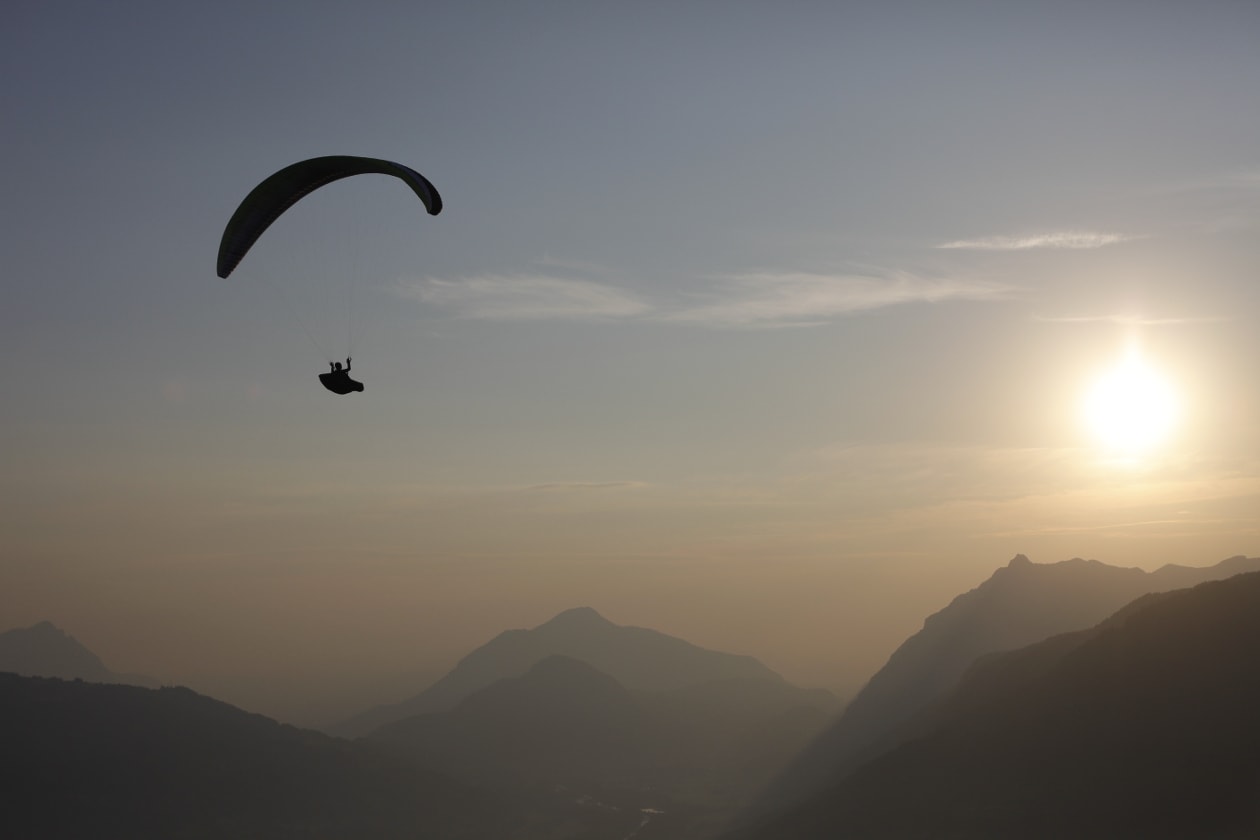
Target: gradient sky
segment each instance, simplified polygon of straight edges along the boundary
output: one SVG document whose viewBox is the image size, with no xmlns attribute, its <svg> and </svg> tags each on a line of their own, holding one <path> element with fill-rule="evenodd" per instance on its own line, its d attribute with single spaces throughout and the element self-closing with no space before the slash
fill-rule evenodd
<svg viewBox="0 0 1260 840">
<path fill-rule="evenodd" d="M 1021 552 L 1042 563 L 1079 556 L 1150 569 L 1260 553 L 1260 277 L 1260 5 L 1251 2 L 667 3 L 9 2 L 0 32 L 4 151 L 2 345 L 9 367 L 0 491 L 0 630 L 52 619 L 118 670 L 148 673 L 290 721 L 319 723 L 419 688 L 503 628 L 533 626 L 572 605 L 760 659 L 795 682 L 852 692 L 923 619 Z M 429 176 L 447 204 L 433 219 L 401 184 L 379 176 L 333 185 L 298 204 L 224 282 L 214 272 L 219 235 L 237 203 L 264 176 L 288 163 L 326 153 L 398 159 Z M 1089 382 L 1135 346 L 1180 396 L 1173 437 L 1139 460 L 1121 463 L 1095 445 L 1077 416 Z M 350 333 L 363 394 L 335 398 L 314 380 Z"/>
</svg>

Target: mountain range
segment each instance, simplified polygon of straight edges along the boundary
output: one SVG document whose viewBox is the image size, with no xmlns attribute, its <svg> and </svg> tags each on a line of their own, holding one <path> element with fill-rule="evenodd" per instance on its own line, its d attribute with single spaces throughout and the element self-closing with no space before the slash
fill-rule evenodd
<svg viewBox="0 0 1260 840">
<path fill-rule="evenodd" d="M 101 683 L 120 683 L 156 687 L 156 681 L 144 676 L 116 673 L 107 668 L 99 657 L 71 636 L 47 620 L 27 628 L 18 628 L 0 633 L 0 672 L 10 672 L 27 676 L 57 677 L 64 679 L 78 679 Z"/>
<path fill-rule="evenodd" d="M 1239 838 L 1260 836 L 1260 573 L 1248 573 L 1182 590 L 1145 596 L 1091 629 L 1060 635 L 1019 650 L 986 656 L 971 667 L 948 697 L 918 714 L 903 742 L 797 806 L 729 837 L 749 840 L 833 838 L 983 837 L 1058 838 Z"/>
<path fill-rule="evenodd" d="M 353 742 L 283 725 L 189 691 L 96 684 L 116 677 L 90 651 L 49 623 L 0 635 L 0 668 L 73 677 L 75 681 L 0 673 L 0 835 L 54 837 L 484 837 L 667 840 L 716 836 L 746 807 L 732 837 L 1141 837 L 1258 836 L 1260 793 L 1260 670 L 1255 663 L 1260 627 L 1260 559 L 1233 558 L 1210 568 L 1167 567 L 1151 573 L 1081 560 L 1041 565 L 1020 556 L 924 622 L 841 715 L 833 695 L 796 688 L 753 658 L 709 651 L 655 631 L 612 624 L 590 608 L 572 609 L 533 629 L 507 631 L 471 653 L 425 693 L 356 719 L 366 734 Z M 1229 580 L 1167 592 L 1214 577 Z"/>
<path fill-rule="evenodd" d="M 499 680 L 520 676 L 546 657 L 560 655 L 583 661 L 630 689 L 665 690 L 721 680 L 744 678 L 783 680 L 777 674 L 752 657 L 708 650 L 651 629 L 613 624 L 588 606 L 565 610 L 536 628 L 507 630 L 461 659 L 450 672 L 420 694 L 398 703 L 376 707 L 327 728 L 330 733 L 346 737 L 364 736 L 377 728 L 414 715 L 445 711 L 454 708 L 461 700 Z"/>
<path fill-rule="evenodd" d="M 1260 569 L 1260 558 L 1233 557 L 1209 567 L 1166 566 L 1152 572 L 1077 559 L 1050 564 L 1036 564 L 1019 554 L 978 587 L 955 598 L 948 606 L 926 619 L 922 629 L 903 643 L 832 724 L 776 779 L 748 811 L 747 818 L 755 818 L 800 801 L 840 779 L 865 762 L 894 747 L 903 736 L 902 729 L 916 715 L 948 693 L 975 659 L 993 652 L 1016 649 L 1060 633 L 1090 628 L 1140 596 Z"/>
<path fill-rule="evenodd" d="M 712 836 L 747 799 L 837 712 L 840 702 L 827 691 L 797 689 L 753 658 L 706 650 L 653 630 L 615 625 L 587 607 L 565 611 L 534 630 L 507 631 L 465 657 L 454 670 L 419 699 L 442 709 L 397 720 L 354 742 L 281 725 L 183 689 L 150 690 L 92 684 L 111 675 L 89 651 L 49 624 L 5 635 L 12 640 L 49 642 L 19 646 L 31 671 L 48 673 L 59 661 L 78 663 L 59 671 L 76 682 L 0 675 L 0 710 L 17 729 L 0 735 L 13 766 L 5 790 L 23 798 L 7 824 L 39 836 L 312 836 L 400 836 L 405 826 L 422 827 L 422 836 L 569 837 L 615 840 L 631 835 L 657 839 Z M 647 688 L 630 688 L 586 660 L 592 660 Z M 58 809 L 58 819 L 40 822 L 45 809 Z"/>
</svg>

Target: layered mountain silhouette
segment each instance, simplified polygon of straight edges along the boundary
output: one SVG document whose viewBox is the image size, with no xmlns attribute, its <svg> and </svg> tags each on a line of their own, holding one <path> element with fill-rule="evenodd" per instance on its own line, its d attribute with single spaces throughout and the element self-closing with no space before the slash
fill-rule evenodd
<svg viewBox="0 0 1260 840">
<path fill-rule="evenodd" d="M 280 724 L 181 688 L 156 689 L 0 674 L 0 834 L 9 837 L 72 838 L 279 838 L 371 837 L 375 838 L 531 836 L 514 833 L 513 827 L 528 822 L 521 809 L 495 796 L 414 767 L 371 748 Z"/>
<path fill-rule="evenodd" d="M 328 732 L 345 737 L 359 737 L 387 724 L 415 715 L 449 710 L 469 695 L 499 680 L 520 676 L 540 661 L 551 656 L 567 656 L 587 663 L 631 689 L 664 690 L 728 679 L 745 678 L 782 680 L 777 674 L 752 657 L 708 650 L 651 629 L 612 624 L 588 606 L 564 611 L 540 626 L 527 630 L 507 630 L 463 658 L 454 669 L 425 691 L 400 703 L 377 707 L 328 728 Z"/>
<path fill-rule="evenodd" d="M 565 655 L 543 658 L 521 676 L 500 680 L 466 697 L 452 710 L 409 717 L 373 731 L 370 740 L 398 751 L 421 766 L 467 782 L 515 792 L 569 791 L 574 796 L 662 816 L 653 819 L 651 836 L 702 837 L 712 833 L 820 729 L 839 705 L 830 693 L 798 689 L 777 678 L 740 677 L 668 690 L 629 689 L 587 663 Z"/>
<path fill-rule="evenodd" d="M 751 658 L 712 652 L 647 629 L 616 627 L 591 610 L 573 610 L 534 630 L 509 632 L 469 656 L 440 686 L 447 692 L 534 658 L 521 672 L 471 690 L 450 708 L 397 721 L 353 742 L 277 723 L 182 688 L 153 689 L 96 683 L 111 676 L 97 658 L 49 624 L 15 636 L 59 642 L 74 681 L 0 673 L 0 833 L 6 836 L 155 838 L 162 837 L 449 837 L 578 838 L 620 840 L 625 837 L 698 838 L 715 835 L 739 806 L 808 742 L 839 708 L 830 692 L 798 689 Z M 577 649 L 652 688 L 631 688 L 582 659 L 539 652 L 557 645 Z"/>
<path fill-rule="evenodd" d="M 0 672 L 10 672 L 26 676 L 58 677 L 64 679 L 78 679 L 102 683 L 120 683 L 156 687 L 156 681 L 144 676 L 114 673 L 106 667 L 99 657 L 71 636 L 47 621 L 29 627 L 10 630 L 0 634 Z"/>
<path fill-rule="evenodd" d="M 751 819 L 800 801 L 840 779 L 865 762 L 894 747 L 904 736 L 903 729 L 909 721 L 952 689 L 966 669 L 981 655 L 1023 647 L 1057 634 L 1091 627 L 1132 601 L 1148 593 L 1170 590 L 1260 569 L 1260 558 L 1234 557 L 1207 568 L 1169 565 L 1151 573 L 1135 568 L 1122 568 L 1080 559 L 1051 564 L 1035 564 L 1019 554 L 981 586 L 955 598 L 949 606 L 926 619 L 922 630 L 899 647 L 843 712 L 842 716 L 803 752 L 748 811 Z"/>
<path fill-rule="evenodd" d="M 795 808 L 735 835 L 741 838 L 888 838 L 927 837 L 1240 838 L 1260 835 L 1260 573 L 1249 573 L 1175 592 L 1148 595 L 1092 629 L 1054 637 L 1024 649 L 987 656 L 969 670 L 949 697 L 917 716 L 906 741 Z"/>
</svg>

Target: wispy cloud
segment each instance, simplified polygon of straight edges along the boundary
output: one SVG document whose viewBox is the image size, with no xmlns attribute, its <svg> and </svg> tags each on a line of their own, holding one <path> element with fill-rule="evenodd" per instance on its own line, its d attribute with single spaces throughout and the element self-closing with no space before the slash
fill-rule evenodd
<svg viewBox="0 0 1260 840">
<path fill-rule="evenodd" d="M 612 286 L 581 280 L 542 274 L 495 275 L 487 274 L 450 280 L 427 278 L 404 285 L 400 290 L 401 294 L 450 311 L 463 318 L 497 320 L 593 319 L 622 318 L 646 313 L 651 307 L 636 297 Z"/>
<path fill-rule="evenodd" d="M 524 489 L 531 491 L 544 491 L 548 492 L 565 491 L 597 491 L 623 489 L 640 489 L 649 486 L 644 482 L 629 480 L 619 481 L 591 482 L 572 481 L 568 482 L 555 482 L 528 486 Z"/>
<path fill-rule="evenodd" d="M 1123 326 L 1138 327 L 1165 326 L 1200 323 L 1214 323 L 1226 321 L 1228 318 L 1217 316 L 1168 317 L 1159 318 L 1134 315 L 1104 314 L 1102 315 L 1053 316 L 1036 316 L 1035 320 L 1050 323 L 1110 323 Z"/>
<path fill-rule="evenodd" d="M 1009 287 L 983 282 L 952 279 L 930 280 L 904 274 L 882 277 L 854 275 L 826 275 L 802 273 L 757 273 L 717 278 L 713 287 L 704 294 L 705 302 L 676 309 L 661 315 L 663 320 L 721 326 L 748 326 L 771 327 L 816 325 L 849 313 L 905 304 L 942 302 L 954 300 L 988 301 L 1003 298 L 1010 292 Z"/>
<path fill-rule="evenodd" d="M 1071 231 L 1063 231 L 1021 236 L 994 236 L 947 242 L 935 246 L 941 249 L 953 249 L 999 251 L 1007 251 L 1037 249 L 1094 249 L 1133 240 L 1140 237 L 1114 233 Z"/>
<path fill-rule="evenodd" d="M 636 318 L 702 326 L 767 328 L 817 326 L 847 314 L 891 306 L 959 300 L 986 301 L 1007 297 L 1011 287 L 986 282 L 952 279 L 927 279 L 903 273 L 881 275 L 829 275 L 789 272 L 764 272 L 709 278 L 705 290 L 672 302 L 650 301 L 610 285 L 543 274 L 483 275 L 453 279 L 425 278 L 400 287 L 402 295 L 448 311 L 461 318 L 492 320 L 587 320 Z"/>
</svg>

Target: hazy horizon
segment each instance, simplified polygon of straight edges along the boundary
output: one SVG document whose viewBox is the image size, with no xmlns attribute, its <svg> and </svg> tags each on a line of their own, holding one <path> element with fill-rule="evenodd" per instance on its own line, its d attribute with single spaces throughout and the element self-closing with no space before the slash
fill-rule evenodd
<svg viewBox="0 0 1260 840">
<path fill-rule="evenodd" d="M 709 648 L 754 656 L 796 684 L 851 694 L 925 618 L 1021 553 L 1042 564 L 1078 557 L 1149 570 L 1260 554 L 1260 348 L 1252 319 L 1260 300 L 1259 7 L 1239 3 L 941 4 L 449 4 L 48 4 L 18 0 L 0 37 L 6 153 L 4 357 L 10 364 L 0 488 L 0 631 L 49 619 L 121 672 L 150 674 L 285 720 L 315 725 L 421 689 L 502 629 L 534 627 L 566 608 L 592 606 L 613 623 L 649 627 Z M 444 196 L 444 212 L 431 218 L 405 188 L 378 175 L 328 186 L 295 205 L 225 281 L 214 276 L 218 240 L 237 203 L 265 176 L 294 161 L 334 153 L 389 158 L 422 171 Z M 315 378 L 350 352 L 365 392 L 334 397 Z"/>
</svg>

